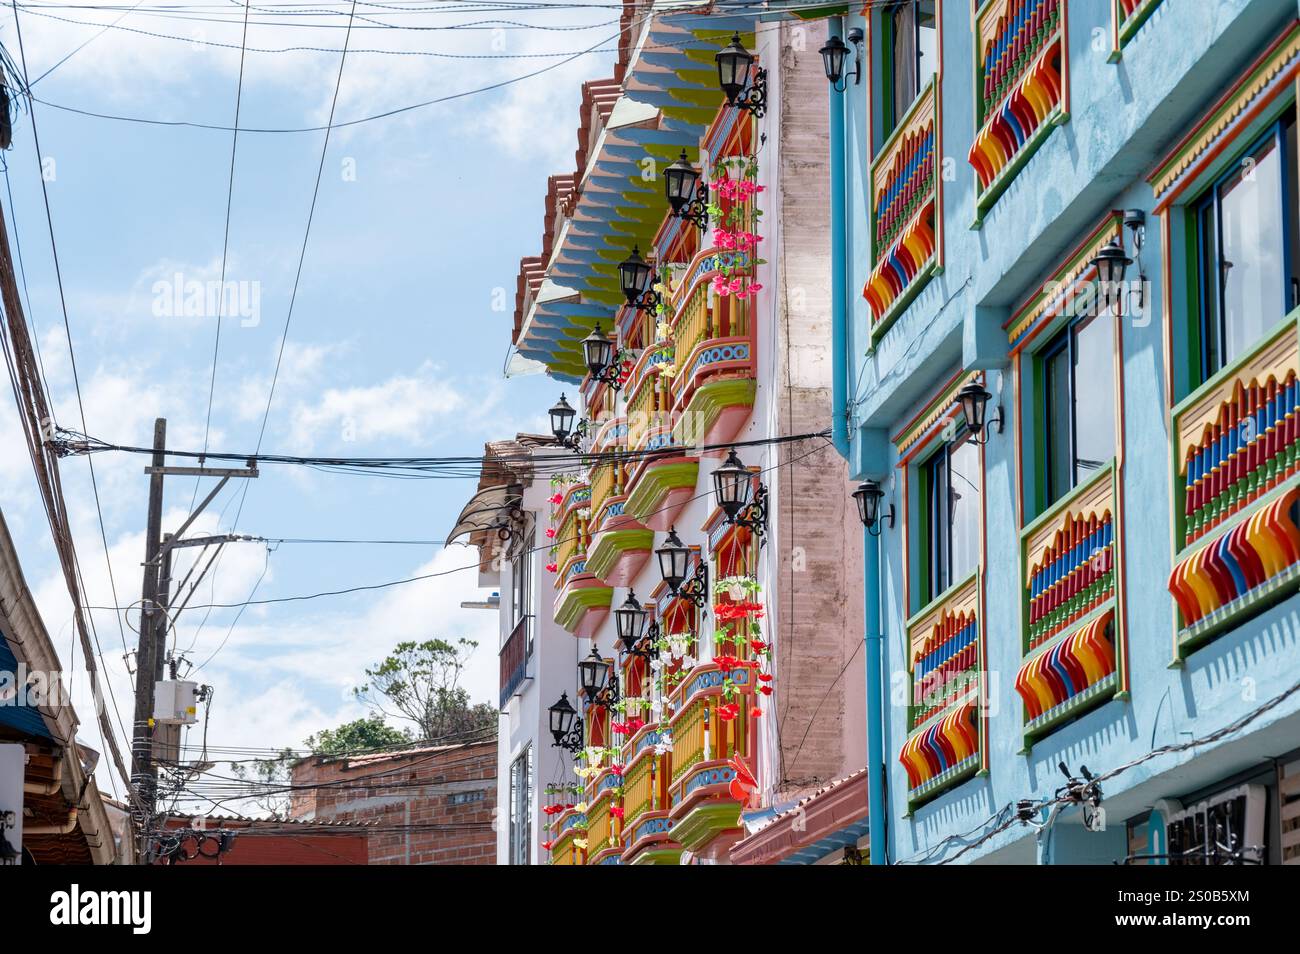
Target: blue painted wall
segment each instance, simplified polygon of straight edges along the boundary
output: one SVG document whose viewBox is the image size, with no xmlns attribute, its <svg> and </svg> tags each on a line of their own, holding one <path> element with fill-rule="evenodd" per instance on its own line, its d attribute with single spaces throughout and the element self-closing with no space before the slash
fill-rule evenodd
<svg viewBox="0 0 1300 954">
<path fill-rule="evenodd" d="M 1017 799 L 1049 796 L 1063 781 L 1056 763 L 1108 772 L 1158 746 L 1209 735 L 1293 685 L 1300 676 L 1300 597 L 1293 598 L 1194 653 L 1182 668 L 1170 668 L 1174 604 L 1165 588 L 1171 561 L 1169 438 L 1161 319 L 1166 289 L 1161 287 L 1160 231 L 1150 214 L 1143 261 L 1152 283 L 1147 322 L 1129 320 L 1123 330 L 1125 549 L 1131 700 L 1110 702 L 1038 742 L 1029 755 L 1021 754 L 1022 709 L 1013 685 L 1021 655 L 1012 381 L 1001 369 L 1007 343 L 989 349 L 987 328 L 1001 323 L 1110 209 L 1152 209 L 1153 197 L 1145 179 L 1154 165 L 1297 14 L 1297 0 L 1164 0 L 1114 64 L 1107 59 L 1112 46 L 1109 2 L 1076 0 L 1068 4 L 1070 119 L 1049 137 L 990 211 L 981 229 L 973 231 L 975 175 L 965 157 L 974 133 L 972 16 L 967 0 L 942 0 L 943 71 L 942 149 L 952 175 L 944 184 L 945 270 L 920 293 L 869 355 L 869 311 L 858 293 L 869 275 L 867 110 L 871 83 L 844 94 L 851 316 L 845 347 L 850 406 L 850 476 L 886 480 L 888 499 L 903 507 L 890 438 L 958 367 L 986 368 L 1009 422 L 986 448 L 987 601 L 985 622 L 992 695 L 988 776 L 972 779 L 906 816 L 906 777 L 896 759 L 907 730 L 899 692 L 885 706 L 890 861 L 951 856 L 957 849 L 943 839 L 975 830 Z M 1149 761 L 1106 784 L 1107 833 L 1083 832 L 1076 816 L 1063 815 L 1045 855 L 1031 828 L 1017 824 L 963 855 L 962 860 L 1085 862 L 1123 857 L 1123 819 L 1141 814 L 1163 797 L 1180 797 L 1300 747 L 1299 693 L 1227 740 Z M 887 683 L 905 673 L 901 530 L 884 532 L 880 577 Z M 861 17 L 845 17 L 844 29 L 866 25 Z"/>
</svg>

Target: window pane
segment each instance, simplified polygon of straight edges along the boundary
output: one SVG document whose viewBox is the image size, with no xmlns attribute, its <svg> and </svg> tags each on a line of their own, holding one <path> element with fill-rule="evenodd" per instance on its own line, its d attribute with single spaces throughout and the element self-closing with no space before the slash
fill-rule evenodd
<svg viewBox="0 0 1300 954">
<path fill-rule="evenodd" d="M 1209 201 L 1201 209 L 1198 216 L 1198 235 L 1201 275 L 1200 293 L 1202 310 L 1201 344 L 1203 357 L 1202 370 L 1203 379 L 1207 379 L 1223 366 L 1221 335 L 1218 306 L 1218 281 L 1217 220 L 1215 202 Z"/>
<path fill-rule="evenodd" d="M 1080 482 L 1115 455 L 1114 317 L 1108 312 L 1089 320 L 1075 330 L 1074 409 L 1075 441 L 1075 460 L 1074 485 Z"/>
<path fill-rule="evenodd" d="M 950 465 L 949 488 L 951 521 L 950 525 L 951 583 L 961 580 L 977 566 L 979 559 L 982 479 L 978 446 L 973 441 L 965 440 L 950 451 L 949 458 Z"/>
<path fill-rule="evenodd" d="M 916 96 L 917 27 L 915 20 L 915 4 L 911 2 L 902 2 L 891 11 L 891 27 L 892 45 L 891 56 L 893 92 L 893 126 L 897 125 Z"/>
<path fill-rule="evenodd" d="M 1286 178 L 1283 184 L 1287 202 L 1286 212 L 1288 229 L 1287 233 L 1289 253 L 1286 297 L 1287 311 L 1300 306 L 1300 179 L 1300 158 L 1297 146 L 1297 123 L 1292 119 L 1285 130 L 1287 158 L 1284 174 Z"/>
<path fill-rule="evenodd" d="M 1044 380 L 1046 395 L 1046 411 L 1047 503 L 1053 502 L 1070 489 L 1073 457 L 1070 433 L 1070 392 L 1068 348 L 1062 347 L 1045 359 Z"/>
<path fill-rule="evenodd" d="M 947 452 L 941 450 L 927 463 L 929 496 L 928 503 L 929 585 L 928 598 L 932 599 L 944 591 L 950 583 L 949 567 L 950 517 Z"/>
<path fill-rule="evenodd" d="M 918 48 L 917 91 L 934 74 L 938 72 L 937 28 L 935 10 L 935 0 L 920 0 L 918 15 Z"/>
<path fill-rule="evenodd" d="M 1231 362 L 1261 338 L 1264 332 L 1283 317 L 1286 286 L 1283 267 L 1283 208 L 1281 188 L 1281 157 L 1271 140 L 1219 190 L 1220 203 L 1222 307 L 1224 331 L 1224 362 Z"/>
</svg>

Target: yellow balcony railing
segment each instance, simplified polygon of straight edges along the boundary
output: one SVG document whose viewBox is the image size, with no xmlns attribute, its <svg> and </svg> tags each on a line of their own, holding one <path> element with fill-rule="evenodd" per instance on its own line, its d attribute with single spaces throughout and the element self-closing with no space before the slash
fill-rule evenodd
<svg viewBox="0 0 1300 954">
<path fill-rule="evenodd" d="M 642 814 L 652 809 L 654 778 L 654 762 L 657 757 L 652 754 L 638 760 L 625 771 L 623 800 L 625 811 L 624 828 L 630 831 Z"/>
</svg>

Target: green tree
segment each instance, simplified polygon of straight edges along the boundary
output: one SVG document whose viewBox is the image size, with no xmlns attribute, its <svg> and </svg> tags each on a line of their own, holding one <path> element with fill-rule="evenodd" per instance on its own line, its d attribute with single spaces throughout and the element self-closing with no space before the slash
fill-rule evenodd
<svg viewBox="0 0 1300 954">
<path fill-rule="evenodd" d="M 351 752 L 378 750 L 400 746 L 410 741 L 410 735 L 387 724 L 381 715 L 375 714 L 342 725 L 334 729 L 325 729 L 308 737 L 304 744 L 316 755 L 339 755 Z"/>
<path fill-rule="evenodd" d="M 247 784 L 248 800 L 265 815 L 275 820 L 286 820 L 290 814 L 290 793 L 288 789 L 291 779 L 291 769 L 298 756 L 291 748 L 284 748 L 275 758 L 254 760 L 246 763 L 231 762 L 230 767 L 234 775 Z"/>
<path fill-rule="evenodd" d="M 487 702 L 471 706 L 468 692 L 458 684 L 469 656 L 477 647 L 477 642 L 461 638 L 452 643 L 441 639 L 400 642 L 380 664 L 365 670 L 368 682 L 354 690 L 357 698 L 384 716 L 411 723 L 418 739 L 437 739 L 451 736 L 463 737 L 497 732 L 498 711 Z"/>
</svg>

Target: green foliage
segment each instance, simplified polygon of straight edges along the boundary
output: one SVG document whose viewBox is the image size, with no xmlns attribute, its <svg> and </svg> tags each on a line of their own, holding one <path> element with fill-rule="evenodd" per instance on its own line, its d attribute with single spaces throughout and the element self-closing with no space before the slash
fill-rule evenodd
<svg viewBox="0 0 1300 954">
<path fill-rule="evenodd" d="M 404 745 L 410 741 L 410 734 L 388 726 L 382 715 L 376 714 L 344 724 L 334 729 L 325 729 L 308 737 L 304 743 L 315 755 L 340 755 L 346 753 L 377 750 Z"/>
<path fill-rule="evenodd" d="M 368 682 L 354 690 L 356 697 L 383 715 L 411 723 L 417 739 L 424 740 L 495 733 L 498 722 L 498 709 L 487 703 L 471 705 L 468 692 L 458 684 L 466 662 L 478 644 L 462 638 L 453 643 L 436 638 L 420 642 L 408 641 L 400 642 L 380 664 L 365 670 Z"/>
</svg>

